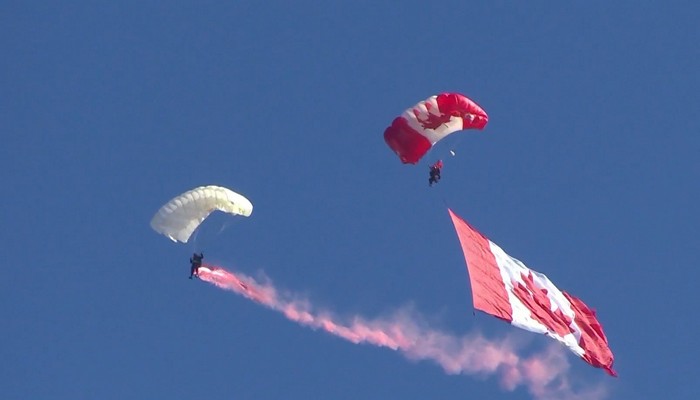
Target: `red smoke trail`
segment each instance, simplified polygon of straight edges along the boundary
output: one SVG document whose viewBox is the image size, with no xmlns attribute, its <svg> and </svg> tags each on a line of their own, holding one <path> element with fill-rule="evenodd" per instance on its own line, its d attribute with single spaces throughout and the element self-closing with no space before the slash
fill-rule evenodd
<svg viewBox="0 0 700 400">
<path fill-rule="evenodd" d="M 515 390 L 518 386 L 525 385 L 534 398 L 541 400 L 599 400 L 607 397 L 607 392 L 603 386 L 588 387 L 585 391 L 575 390 L 567 375 L 569 364 L 559 345 L 552 344 L 543 352 L 523 359 L 515 353 L 515 344 L 507 339 L 496 341 L 474 334 L 459 337 L 429 328 L 420 318 L 409 311 L 400 311 L 388 318 L 369 320 L 356 316 L 346 321 L 340 321 L 329 312 L 314 310 L 308 301 L 281 294 L 269 281 L 261 283 L 248 276 L 227 271 L 218 267 L 204 266 L 198 269 L 199 278 L 223 289 L 235 292 L 257 303 L 279 312 L 290 320 L 312 328 L 321 330 L 356 344 L 365 343 L 398 351 L 410 360 L 430 360 L 441 366 L 446 373 L 485 376 L 497 375 L 503 387 L 508 390 Z"/>
</svg>

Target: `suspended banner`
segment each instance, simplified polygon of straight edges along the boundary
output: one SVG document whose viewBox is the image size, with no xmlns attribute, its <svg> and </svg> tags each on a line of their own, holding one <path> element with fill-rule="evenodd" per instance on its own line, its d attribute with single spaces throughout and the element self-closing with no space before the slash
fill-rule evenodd
<svg viewBox="0 0 700 400">
<path fill-rule="evenodd" d="M 543 274 L 528 268 L 520 261 L 508 255 L 498 246 L 476 230 L 452 211 L 448 209 L 461 244 L 467 266 L 471 284 L 474 308 L 501 319 L 519 328 L 546 335 L 559 341 L 592 366 L 604 369 L 610 376 L 618 376 L 612 367 L 614 359 L 601 325 L 597 319 L 594 311 L 579 299 L 559 289 Z"/>
</svg>

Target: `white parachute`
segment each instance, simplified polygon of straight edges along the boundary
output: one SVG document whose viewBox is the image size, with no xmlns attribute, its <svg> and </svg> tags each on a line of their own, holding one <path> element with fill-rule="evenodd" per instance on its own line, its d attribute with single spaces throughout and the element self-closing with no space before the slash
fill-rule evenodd
<svg viewBox="0 0 700 400">
<path fill-rule="evenodd" d="M 247 198 L 224 187 L 210 185 L 195 188 L 177 196 L 161 207 L 152 219 L 150 225 L 155 231 L 164 235 L 176 242 L 186 243 L 195 230 L 212 212 L 216 210 L 235 215 L 250 216 L 254 207 Z"/>
</svg>

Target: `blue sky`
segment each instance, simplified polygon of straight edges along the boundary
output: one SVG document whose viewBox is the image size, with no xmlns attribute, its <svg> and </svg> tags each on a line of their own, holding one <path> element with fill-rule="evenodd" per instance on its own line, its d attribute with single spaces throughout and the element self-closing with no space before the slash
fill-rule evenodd
<svg viewBox="0 0 700 400">
<path fill-rule="evenodd" d="M 582 387 L 604 385 L 611 399 L 698 399 L 696 334 L 700 329 L 694 313 L 697 304 L 700 150 L 697 115 L 700 106 L 699 7 L 693 2 L 589 2 L 565 5 L 548 3 L 374 1 L 167 2 L 4 2 L 0 7 L 0 106 L 3 203 L 1 236 L 7 271 L 0 283 L 0 397 L 7 399 L 240 399 L 533 398 L 522 386 L 511 392 L 500 387 L 497 377 L 449 375 L 431 361 L 413 362 L 390 350 L 354 344 L 297 325 L 245 299 L 187 278 L 189 253 L 203 249 L 207 260 L 255 277 L 263 271 L 280 288 L 294 292 L 341 316 L 378 317 L 410 305 L 433 327 L 458 336 L 478 331 L 495 340 L 508 336 L 524 342 L 524 354 L 546 347 L 550 341 L 472 311 L 466 269 L 445 205 L 449 206 L 510 253 L 597 309 L 616 357 L 617 380 L 568 354 L 570 377 Z M 427 188 L 427 163 L 449 148 L 439 147 L 419 166 L 402 165 L 383 142 L 382 131 L 404 108 L 441 91 L 463 92 L 484 107 L 491 119 L 484 132 L 464 132 L 451 144 L 458 154 L 446 160 L 441 184 Z M 190 245 L 175 244 L 149 229 L 150 217 L 170 197 L 201 184 L 222 184 L 247 196 L 256 207 L 251 218 L 230 220 L 213 214 Z"/>
</svg>

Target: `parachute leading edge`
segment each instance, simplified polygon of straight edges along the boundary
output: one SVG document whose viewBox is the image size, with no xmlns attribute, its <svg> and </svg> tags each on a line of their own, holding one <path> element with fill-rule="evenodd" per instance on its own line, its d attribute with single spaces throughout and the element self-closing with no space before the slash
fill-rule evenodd
<svg viewBox="0 0 700 400">
<path fill-rule="evenodd" d="M 472 129 L 483 129 L 488 121 L 488 116 L 482 108 L 464 95 L 457 93 L 443 93 L 431 97 L 406 110 L 398 117 L 394 119 L 391 125 L 385 130 L 384 135 L 385 142 L 399 157 L 403 163 L 416 164 L 428 151 L 436 143 L 448 135 L 461 130 Z"/>
<path fill-rule="evenodd" d="M 151 220 L 151 227 L 157 232 L 162 234 L 176 242 L 186 243 L 194 231 L 213 211 L 218 210 L 232 215 L 251 216 L 253 208 L 252 203 L 245 197 L 224 187 L 210 185 L 198 187 L 177 196 L 161 207 Z"/>
</svg>

